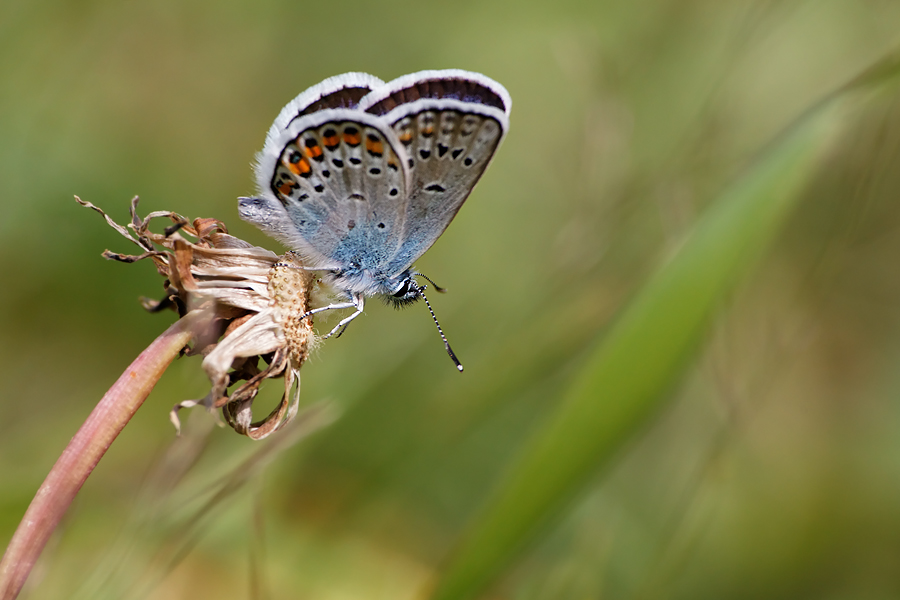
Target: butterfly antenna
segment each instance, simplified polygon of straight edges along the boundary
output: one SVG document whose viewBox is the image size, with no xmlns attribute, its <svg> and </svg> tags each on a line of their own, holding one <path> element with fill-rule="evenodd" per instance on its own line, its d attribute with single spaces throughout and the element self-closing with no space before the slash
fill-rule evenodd
<svg viewBox="0 0 900 600">
<path fill-rule="evenodd" d="M 438 293 L 446 293 L 447 291 L 446 289 L 439 286 L 432 280 L 428 277 L 421 273 L 416 272 L 411 274 L 413 276 L 417 276 L 421 277 L 430 283 Z"/>
<path fill-rule="evenodd" d="M 424 300 L 433 319 L 441 338 L 445 345 L 446 351 L 457 367 L 458 371 L 463 372 L 463 367 L 453 351 L 445 335 L 442 330 L 437 318 L 424 292 L 428 285 L 426 285 L 419 287 L 413 282 L 418 292 Z M 443 292 L 444 290 L 432 282 L 429 278 L 422 276 L 427 280 L 433 284 L 437 291 Z"/>
</svg>

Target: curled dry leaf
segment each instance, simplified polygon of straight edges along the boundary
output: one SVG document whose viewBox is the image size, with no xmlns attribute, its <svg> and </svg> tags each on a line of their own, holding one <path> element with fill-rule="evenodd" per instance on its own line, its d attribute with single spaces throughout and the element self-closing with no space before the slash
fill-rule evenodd
<svg viewBox="0 0 900 600">
<path fill-rule="evenodd" d="M 209 327 L 195 334 L 195 344 L 185 353 L 204 355 L 203 367 L 211 381 L 211 390 L 204 399 L 181 402 L 172 409 L 171 418 L 177 429 L 179 409 L 200 405 L 221 410 L 226 421 L 237 432 L 255 439 L 262 439 L 288 423 L 297 413 L 299 402 L 299 370 L 315 341 L 311 317 L 301 318 L 309 309 L 310 292 L 317 280 L 292 253 L 280 256 L 230 235 L 222 222 L 215 219 L 196 219 L 192 222 L 177 213 L 165 211 L 152 212 L 142 219 L 137 216 L 138 197 L 131 200 L 131 222 L 126 226 L 118 225 L 101 209 L 76 197 L 79 203 L 100 213 L 110 226 L 142 250 L 138 255 L 127 255 L 104 251 L 103 256 L 109 259 L 129 263 L 150 259 L 165 279 L 165 296 L 159 301 L 143 300 L 144 307 L 151 311 L 174 309 L 181 317 L 192 311 L 210 312 Z M 281 377 L 284 381 L 284 394 L 280 403 L 268 416 L 255 422 L 252 417 L 252 404 L 263 380 Z M 155 219 L 167 219 L 172 223 L 160 233 L 151 232 L 150 225 Z"/>
</svg>

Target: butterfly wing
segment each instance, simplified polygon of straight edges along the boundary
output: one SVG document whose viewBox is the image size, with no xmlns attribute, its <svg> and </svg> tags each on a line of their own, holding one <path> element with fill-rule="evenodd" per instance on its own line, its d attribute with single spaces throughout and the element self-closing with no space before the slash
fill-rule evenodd
<svg viewBox="0 0 900 600">
<path fill-rule="evenodd" d="M 402 166 L 405 157 L 394 133 L 379 118 L 351 109 L 326 109 L 294 119 L 280 135 L 270 139 L 259 159 L 257 175 L 262 198 L 241 200 L 242 217 L 257 224 L 302 255 L 310 266 L 323 269 L 368 268 L 385 261 L 372 249 L 392 247 L 387 241 L 400 230 L 401 215 L 385 207 L 393 198 L 405 198 L 409 192 L 408 173 Z M 278 217 L 261 224 L 265 212 L 276 212 Z M 380 241 L 371 238 L 379 235 L 385 238 Z"/>
<path fill-rule="evenodd" d="M 328 78 L 302 92 L 282 109 L 271 127 L 267 137 L 267 145 L 270 138 L 276 138 L 297 118 L 323 109 L 350 108 L 356 108 L 360 100 L 373 90 L 378 89 L 384 86 L 384 82 L 378 78 L 366 73 L 350 72 Z"/>
<path fill-rule="evenodd" d="M 344 279 L 345 288 L 372 293 L 382 290 L 376 285 L 402 273 L 435 242 L 449 224 L 485 170 L 507 130 L 511 101 L 504 87 L 483 75 L 457 70 L 416 72 L 385 84 L 370 75 L 351 73 L 331 78 L 303 92 L 282 110 L 269 132 L 255 170 L 261 197 L 240 199 L 241 216 L 300 253 L 311 267 L 358 274 L 358 280 Z"/>
<path fill-rule="evenodd" d="M 508 93 L 500 84 L 480 74 L 457 70 L 419 72 L 399 78 L 375 90 L 360 101 L 359 109 L 382 118 L 395 133 L 406 156 L 406 166 L 410 172 L 410 190 L 404 206 L 395 207 L 402 215 L 402 231 L 383 270 L 392 273 L 399 273 L 405 270 L 431 246 L 448 226 L 487 167 L 508 129 L 511 101 Z"/>
<path fill-rule="evenodd" d="M 240 216 L 300 253 L 310 265 L 319 268 L 338 268 L 346 264 L 346 255 L 353 253 L 340 245 L 359 247 L 362 232 L 373 233 L 364 227 L 353 231 L 367 219 L 378 221 L 373 227 L 377 233 L 396 236 L 399 229 L 381 203 L 406 195 L 408 177 L 395 150 L 396 142 L 390 129 L 385 132 L 383 122 L 354 110 L 359 100 L 375 87 L 383 86 L 383 81 L 363 73 L 347 73 L 326 80 L 300 94 L 282 110 L 268 133 L 264 149 L 257 158 L 256 174 L 260 197 L 239 199 Z"/>
</svg>

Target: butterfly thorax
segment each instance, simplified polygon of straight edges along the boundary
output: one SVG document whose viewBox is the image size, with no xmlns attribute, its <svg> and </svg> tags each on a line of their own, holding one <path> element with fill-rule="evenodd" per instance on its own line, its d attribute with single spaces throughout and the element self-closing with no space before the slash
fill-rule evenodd
<svg viewBox="0 0 900 600">
<path fill-rule="evenodd" d="M 358 294 L 368 297 L 376 296 L 392 306 L 401 307 L 416 301 L 420 296 L 420 290 L 413 278 L 412 270 L 408 269 L 397 275 L 391 276 L 364 268 L 357 265 L 353 265 L 346 269 L 330 271 L 324 278 L 327 283 L 350 298 Z"/>
</svg>

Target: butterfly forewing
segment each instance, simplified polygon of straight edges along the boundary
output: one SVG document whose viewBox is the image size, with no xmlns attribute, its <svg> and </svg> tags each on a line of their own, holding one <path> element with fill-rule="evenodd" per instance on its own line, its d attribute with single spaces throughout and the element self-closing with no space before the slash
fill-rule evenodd
<svg viewBox="0 0 900 600">
<path fill-rule="evenodd" d="M 478 73 L 456 70 L 426 71 L 404 76 L 373 90 L 375 94 L 361 103 L 361 108 L 372 114 L 385 115 L 402 105 L 422 99 L 453 99 L 472 104 L 494 107 L 508 116 L 511 102 L 508 93 L 497 83 Z"/>
<path fill-rule="evenodd" d="M 485 170 L 502 139 L 508 124 L 509 98 L 505 91 L 495 83 L 480 75 L 457 71 L 419 73 L 401 78 L 374 92 L 360 102 L 360 109 L 382 116 L 392 127 L 405 151 L 411 178 L 411 189 L 403 221 L 404 227 L 403 241 L 387 267 L 389 271 L 400 272 L 407 268 L 432 245 L 448 226 Z"/>
<path fill-rule="evenodd" d="M 402 118 L 393 125 L 407 153 L 413 183 L 404 221 L 405 231 L 403 244 L 392 261 L 394 270 L 402 270 L 409 266 L 430 247 L 448 226 L 485 170 L 500 142 L 502 131 L 499 123 L 493 117 L 451 110 L 428 110 Z"/>
</svg>

